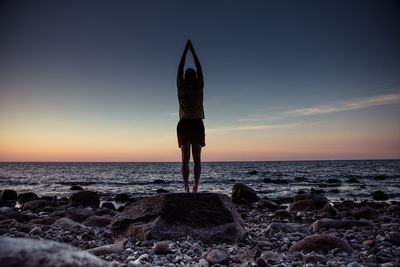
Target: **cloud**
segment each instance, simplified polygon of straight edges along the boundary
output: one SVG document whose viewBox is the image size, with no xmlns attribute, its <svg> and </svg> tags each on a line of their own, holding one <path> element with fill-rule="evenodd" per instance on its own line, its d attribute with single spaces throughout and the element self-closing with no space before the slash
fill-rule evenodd
<svg viewBox="0 0 400 267">
<path fill-rule="evenodd" d="M 220 133 L 221 132 L 241 131 L 263 130 L 268 129 L 277 129 L 295 127 L 302 123 L 291 123 L 289 124 L 272 124 L 252 125 L 238 126 L 220 127 L 207 129 L 207 133 L 212 132 Z"/>
<path fill-rule="evenodd" d="M 283 112 L 284 115 L 295 116 L 304 116 L 311 115 L 328 113 L 355 110 L 376 106 L 391 104 L 400 103 L 400 93 L 398 94 L 389 94 L 381 95 L 370 97 L 347 101 L 345 101 L 324 105 L 312 107 L 297 109 L 290 111 Z"/>
</svg>

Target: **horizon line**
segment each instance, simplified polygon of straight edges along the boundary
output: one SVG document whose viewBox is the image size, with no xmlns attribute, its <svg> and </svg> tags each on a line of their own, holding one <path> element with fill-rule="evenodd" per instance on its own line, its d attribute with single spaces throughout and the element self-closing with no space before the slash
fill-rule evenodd
<svg viewBox="0 0 400 267">
<path fill-rule="evenodd" d="M 297 162 L 302 161 L 300 162 L 313 161 L 373 161 L 396 160 L 400 160 L 400 158 L 381 158 L 377 159 L 314 159 L 292 160 L 242 160 L 244 161 L 237 160 L 217 161 L 219 160 L 213 161 L 202 161 L 202 163 L 226 162 Z M 181 161 L 0 161 L 0 163 L 181 163 Z"/>
</svg>

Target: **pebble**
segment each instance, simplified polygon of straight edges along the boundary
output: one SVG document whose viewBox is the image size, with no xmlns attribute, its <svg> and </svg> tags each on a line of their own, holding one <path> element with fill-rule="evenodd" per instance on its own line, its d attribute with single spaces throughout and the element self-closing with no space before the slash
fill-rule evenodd
<svg viewBox="0 0 400 267">
<path fill-rule="evenodd" d="M 166 254 L 171 252 L 169 246 L 169 242 L 165 241 L 159 241 L 154 245 L 153 249 L 156 254 Z"/>
<path fill-rule="evenodd" d="M 210 266 L 209 259 L 216 266 L 242 267 L 249 266 L 331 266 L 347 266 L 351 267 L 366 266 L 398 266 L 399 261 L 400 249 L 398 245 L 400 224 L 398 220 L 400 204 L 395 203 L 375 202 L 338 201 L 324 205 L 339 211 L 337 216 L 317 210 L 301 210 L 292 213 L 282 209 L 289 205 L 282 206 L 282 203 L 293 203 L 293 197 L 285 202 L 270 200 L 280 204 L 276 212 L 265 209 L 261 210 L 256 207 L 257 203 L 251 204 L 246 203 L 237 205 L 238 210 L 244 219 L 248 232 L 242 241 L 232 244 L 204 244 L 188 237 L 178 241 L 164 240 L 165 241 L 147 240 L 141 241 L 133 237 L 128 240 L 124 249 L 120 252 L 99 256 L 108 261 L 114 261 L 126 266 Z M 85 227 L 74 221 L 66 220 L 66 210 L 71 208 L 68 204 L 68 199 L 60 200 L 60 205 L 54 201 L 52 196 L 47 200 L 40 199 L 29 204 L 29 209 L 23 210 L 7 207 L 0 207 L 0 234 L 14 237 L 27 235 L 27 237 L 62 241 L 85 250 L 103 246 L 114 243 L 113 236 L 109 228 Z M 324 253 L 319 252 L 297 251 L 288 252 L 289 248 L 294 244 L 312 235 L 311 224 L 316 221 L 326 219 L 344 221 L 350 220 L 359 222 L 347 228 L 347 223 L 342 225 L 347 229 L 324 227 L 318 229 L 318 233 L 333 236 L 349 244 L 354 250 L 352 254 L 344 252 L 340 249 L 332 249 Z M 49 213 L 54 217 L 62 218 L 59 227 L 55 225 L 40 225 L 28 222 L 33 219 L 42 219 L 39 214 L 44 216 Z M 98 216 L 113 217 L 118 211 L 113 211 L 109 208 L 88 208 Z M 210 251 L 216 251 L 224 257 L 220 263 Z M 267 252 L 278 254 L 277 258 L 267 256 Z M 294 200 L 301 200 L 297 196 Z"/>
<path fill-rule="evenodd" d="M 209 251 L 206 256 L 206 260 L 211 264 L 222 264 L 226 263 L 230 260 L 230 256 L 229 255 L 225 250 L 219 249 L 213 249 Z"/>
</svg>

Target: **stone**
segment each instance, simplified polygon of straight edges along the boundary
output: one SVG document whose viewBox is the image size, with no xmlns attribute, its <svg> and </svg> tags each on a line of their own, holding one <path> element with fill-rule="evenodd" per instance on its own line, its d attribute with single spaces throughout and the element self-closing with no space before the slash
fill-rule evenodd
<svg viewBox="0 0 400 267">
<path fill-rule="evenodd" d="M 39 240 L 23 238 L 18 238 L 0 237 L 0 262 L 3 267 L 19 266 L 24 267 L 32 267 L 36 266 L 47 267 L 54 267 L 52 266 L 63 267 L 69 266 L 84 267 L 90 266 L 97 267 L 102 267 L 113 266 L 113 264 L 105 261 L 89 253 L 68 245 L 48 240 Z"/>
<path fill-rule="evenodd" d="M 93 216 L 88 217 L 81 223 L 84 225 L 88 227 L 105 227 L 110 224 L 111 220 L 112 220 L 110 217 L 93 215 Z"/>
<path fill-rule="evenodd" d="M 130 199 L 129 195 L 125 194 L 126 193 L 122 193 L 117 195 L 116 196 L 114 200 L 118 202 L 128 202 Z"/>
<path fill-rule="evenodd" d="M 322 234 L 314 234 L 303 239 L 295 243 L 290 247 L 289 252 L 293 252 L 305 250 L 306 251 L 322 251 L 326 253 L 331 250 L 337 248 L 346 252 L 350 253 L 354 250 L 347 244 L 347 242 L 334 236 Z"/>
<path fill-rule="evenodd" d="M 165 181 L 161 179 L 156 179 L 152 181 L 154 182 L 152 183 L 158 184 L 165 183 Z"/>
<path fill-rule="evenodd" d="M 382 191 L 381 191 L 377 190 L 379 191 L 374 191 L 372 194 L 373 199 L 376 200 L 387 200 L 389 199 L 387 195 Z"/>
<path fill-rule="evenodd" d="M 1 191 L 0 195 L 0 199 L 3 200 L 16 200 L 17 198 L 17 192 L 14 190 L 9 189 L 5 189 Z"/>
<path fill-rule="evenodd" d="M 285 223 L 277 222 L 273 222 L 268 225 L 269 226 L 265 229 L 264 233 L 271 235 L 272 235 L 279 232 L 287 233 L 298 232 L 310 232 L 310 227 L 307 225 L 292 223 Z"/>
<path fill-rule="evenodd" d="M 98 193 L 97 192 L 89 191 L 81 191 L 75 193 L 71 195 L 69 201 L 72 206 L 82 206 L 86 207 L 89 206 L 94 207 L 98 207 L 100 203 L 100 198 Z"/>
<path fill-rule="evenodd" d="M 169 242 L 165 241 L 160 241 L 156 243 L 153 248 L 154 253 L 159 254 L 167 254 L 171 252 L 169 246 Z"/>
<path fill-rule="evenodd" d="M 367 227 L 372 229 L 375 227 L 374 226 L 371 222 L 367 221 L 346 220 L 328 219 L 322 219 L 314 222 L 312 225 L 313 232 L 315 233 L 325 229 L 351 229 L 354 227 Z"/>
<path fill-rule="evenodd" d="M 36 194 L 32 192 L 28 192 L 26 193 L 22 193 L 18 194 L 18 200 L 20 200 L 22 202 L 27 202 L 33 200 L 38 199 L 38 198 L 37 194 Z"/>
<path fill-rule="evenodd" d="M 77 185 L 72 185 L 70 188 L 70 190 L 76 191 L 80 190 L 84 190 L 81 186 Z"/>
<path fill-rule="evenodd" d="M 257 173 L 257 171 L 255 170 L 251 171 L 247 173 L 251 175 L 256 175 Z"/>
<path fill-rule="evenodd" d="M 216 264 L 224 264 L 228 262 L 229 262 L 230 258 L 229 254 L 224 250 L 220 249 L 213 249 L 209 251 L 208 251 L 206 255 L 206 259 L 211 265 Z"/>
<path fill-rule="evenodd" d="M 46 216 L 42 218 L 33 219 L 29 221 L 29 223 L 38 224 L 50 225 L 52 224 L 59 219 L 59 217 L 47 216 Z"/>
<path fill-rule="evenodd" d="M 33 201 L 29 201 L 23 204 L 22 209 L 23 210 L 40 210 L 49 205 L 47 200 L 31 200 Z"/>
<path fill-rule="evenodd" d="M 280 260 L 280 255 L 274 252 L 268 251 L 263 251 L 260 256 L 256 261 L 259 266 L 270 266 Z"/>
<path fill-rule="evenodd" d="M 316 264 L 317 262 L 321 262 L 325 260 L 323 256 L 316 254 L 318 255 L 304 255 L 302 259 L 302 263 L 303 265 L 310 264 Z"/>
<path fill-rule="evenodd" d="M 253 202 L 257 201 L 259 200 L 259 196 L 258 198 L 256 191 L 249 187 L 241 183 L 237 183 L 233 186 L 232 191 L 232 198 L 234 202 L 238 202 L 242 200 Z"/>
<path fill-rule="evenodd" d="M 207 260 L 205 259 L 200 259 L 198 263 L 199 265 L 199 267 L 209 267 L 210 266 Z"/>
<path fill-rule="evenodd" d="M 391 243 L 395 245 L 400 246 L 400 233 L 398 232 L 390 231 L 392 232 L 387 233 L 387 235 L 386 240 Z"/>
<path fill-rule="evenodd" d="M 87 218 L 96 214 L 91 210 L 84 208 L 78 208 L 72 207 L 67 210 L 66 215 L 65 217 L 75 221 L 78 222 L 82 222 Z"/>
<path fill-rule="evenodd" d="M 374 245 L 374 241 L 372 240 L 364 240 L 362 244 L 366 246 L 373 246 Z"/>
<path fill-rule="evenodd" d="M 42 232 L 41 228 L 37 226 L 35 227 L 31 230 L 30 230 L 29 234 L 36 235 L 41 234 Z"/>
<path fill-rule="evenodd" d="M 88 252 L 92 254 L 97 256 L 111 254 L 118 254 L 122 253 L 125 249 L 125 244 L 127 240 L 128 239 L 123 239 L 123 240 L 116 242 L 117 243 L 102 246 L 93 248 L 86 250 Z"/>
<path fill-rule="evenodd" d="M 105 202 L 103 203 L 102 203 L 101 207 L 107 208 L 112 210 L 115 211 L 116 209 L 115 205 L 111 202 Z"/>
<path fill-rule="evenodd" d="M 279 220 L 288 219 L 290 219 L 294 216 L 287 211 L 285 210 L 277 210 L 276 212 L 275 210 L 274 217 Z"/>
<path fill-rule="evenodd" d="M 305 211 L 309 211 L 321 209 L 328 203 L 329 203 L 327 198 L 323 196 L 312 194 L 298 194 L 293 197 L 293 203 L 289 206 L 288 211 L 290 212 Z"/>
<path fill-rule="evenodd" d="M 189 236 L 195 239 L 201 240 L 205 242 L 225 242 L 230 243 L 238 241 L 242 239 L 246 231 L 244 227 L 244 223 L 231 200 L 227 195 L 215 193 L 199 193 L 195 194 L 179 193 L 170 193 L 166 194 L 160 194 L 150 197 L 141 199 L 127 205 L 121 213 L 115 216 L 110 225 L 112 232 L 116 235 L 135 236 L 142 240 L 175 240 Z"/>
<path fill-rule="evenodd" d="M 64 217 L 56 221 L 52 224 L 52 226 L 65 229 L 80 228 L 84 228 L 86 227 L 82 224 L 72 220 Z"/>
<path fill-rule="evenodd" d="M 319 212 L 327 215 L 328 216 L 334 217 L 339 213 L 337 209 L 333 207 L 330 203 L 326 203 L 323 208 L 319 210 Z"/>
<path fill-rule="evenodd" d="M 260 199 L 256 204 L 258 209 L 263 209 L 267 208 L 267 209 L 275 212 L 279 205 L 276 203 L 270 200 L 264 199 Z"/>
<path fill-rule="evenodd" d="M 113 216 L 118 213 L 117 212 L 108 208 L 106 208 L 102 207 L 102 208 L 97 209 L 95 212 L 96 215 L 100 216 L 107 215 Z"/>
<path fill-rule="evenodd" d="M 364 218 L 369 219 L 377 217 L 379 214 L 376 210 L 368 206 L 364 206 L 356 210 L 351 213 L 353 217 L 358 218 L 356 219 Z"/>
</svg>

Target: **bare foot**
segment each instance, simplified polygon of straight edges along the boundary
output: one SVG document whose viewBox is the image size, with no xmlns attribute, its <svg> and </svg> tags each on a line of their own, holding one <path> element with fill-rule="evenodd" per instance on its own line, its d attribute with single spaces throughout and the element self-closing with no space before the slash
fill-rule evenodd
<svg viewBox="0 0 400 267">
<path fill-rule="evenodd" d="M 194 184 L 192 191 L 193 193 L 197 193 L 198 189 L 198 184 Z"/>
<path fill-rule="evenodd" d="M 189 187 L 187 183 L 184 183 L 184 188 L 186 193 L 189 193 L 190 191 Z"/>
</svg>

